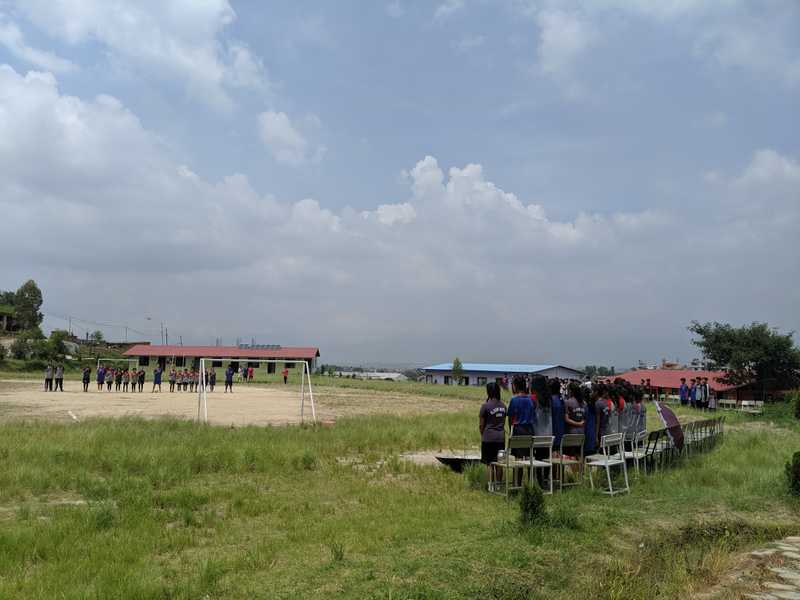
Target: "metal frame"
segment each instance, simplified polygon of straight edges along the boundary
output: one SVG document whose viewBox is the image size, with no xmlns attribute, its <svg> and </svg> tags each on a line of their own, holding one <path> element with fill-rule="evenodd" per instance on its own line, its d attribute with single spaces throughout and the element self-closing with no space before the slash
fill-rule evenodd
<svg viewBox="0 0 800 600">
<path fill-rule="evenodd" d="M 293 364 L 302 363 L 300 394 L 300 420 L 301 424 L 305 422 L 306 382 L 308 386 L 308 392 L 313 424 L 317 423 L 315 405 L 311 380 L 310 368 L 307 361 L 302 359 L 286 360 L 280 359 L 240 359 L 233 357 L 202 357 L 199 359 L 198 402 L 197 420 L 208 424 L 208 413 L 205 371 L 206 361 L 217 361 L 240 362 L 244 360 L 248 362 Z"/>
</svg>

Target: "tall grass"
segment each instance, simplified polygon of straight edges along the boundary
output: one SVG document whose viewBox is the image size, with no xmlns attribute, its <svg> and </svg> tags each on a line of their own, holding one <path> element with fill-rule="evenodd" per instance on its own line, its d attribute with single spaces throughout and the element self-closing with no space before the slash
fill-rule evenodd
<svg viewBox="0 0 800 600">
<path fill-rule="evenodd" d="M 800 442 L 800 433 L 790 429 L 730 431 L 716 451 L 688 460 L 679 468 L 635 482 L 630 496 L 605 498 L 580 488 L 547 499 L 549 518 L 539 527 L 519 529 L 517 505 L 468 486 L 463 476 L 398 460 L 399 453 L 416 449 L 459 447 L 467 436 L 474 438 L 475 416 L 472 412 L 399 418 L 378 416 L 339 420 L 332 428 L 218 428 L 177 421 L 99 420 L 77 424 L 17 423 L 0 426 L 0 598 L 352 598 L 481 598 L 678 597 L 714 573 L 687 570 L 680 561 L 660 560 L 650 546 L 681 553 L 698 546 L 718 557 L 763 538 L 799 529 L 798 504 L 786 495 L 782 465 Z M 707 543 L 698 531 L 728 531 L 724 547 Z M 648 586 L 629 582 L 645 572 Z"/>
</svg>

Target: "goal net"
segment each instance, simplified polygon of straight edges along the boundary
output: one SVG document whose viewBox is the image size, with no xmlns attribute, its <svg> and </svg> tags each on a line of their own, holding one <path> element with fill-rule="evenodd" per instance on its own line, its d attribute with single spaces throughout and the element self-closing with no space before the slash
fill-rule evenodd
<svg viewBox="0 0 800 600">
<path fill-rule="evenodd" d="M 312 423 L 316 424 L 316 409 L 314 400 L 310 369 L 307 360 L 291 360 L 259 359 L 248 361 L 267 365 L 272 364 L 276 365 L 280 364 L 285 366 L 292 365 L 300 365 L 300 383 L 298 393 L 299 412 L 300 424 L 305 423 L 309 410 Z M 208 400 L 206 375 L 209 368 L 213 368 L 213 362 L 231 362 L 231 358 L 218 358 L 208 357 L 201 358 L 199 366 L 197 420 L 204 423 L 208 423 Z M 270 369 L 266 366 L 267 374 L 271 374 Z"/>
</svg>

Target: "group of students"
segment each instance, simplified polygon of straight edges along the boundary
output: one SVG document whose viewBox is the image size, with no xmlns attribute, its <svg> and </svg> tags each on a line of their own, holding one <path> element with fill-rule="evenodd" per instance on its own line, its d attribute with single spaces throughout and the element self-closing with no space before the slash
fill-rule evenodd
<svg viewBox="0 0 800 600">
<path fill-rule="evenodd" d="M 685 406 L 688 404 L 693 408 L 705 410 L 716 410 L 717 404 L 716 397 L 711 388 L 707 377 L 690 379 L 691 384 L 687 386 L 686 378 L 680 378 L 681 383 L 679 389 L 679 393 L 680 403 Z"/>
<path fill-rule="evenodd" d="M 56 365 L 48 364 L 45 369 L 44 380 L 44 391 L 64 391 L 63 386 L 63 382 L 64 370 L 63 365 L 60 364 Z"/>
<path fill-rule="evenodd" d="M 121 368 L 107 367 L 101 364 L 98 368 L 96 376 L 97 390 L 102 391 L 105 387 L 108 391 L 135 392 L 143 392 L 146 376 L 145 370 L 141 368 Z M 167 378 L 170 388 L 169 392 L 186 391 L 193 392 L 200 389 L 200 373 L 195 369 L 186 369 L 182 371 L 173 367 L 170 371 Z M 158 365 L 153 371 L 153 381 L 152 392 L 161 392 L 163 369 Z M 213 392 L 216 385 L 216 372 L 213 368 L 205 371 L 205 381 L 208 391 Z M 233 392 L 234 369 L 230 365 L 225 372 L 225 392 Z M 91 367 L 84 367 L 82 371 L 83 391 L 87 393 L 91 379 Z M 52 378 L 48 380 L 48 375 L 51 371 L 49 366 L 45 376 L 45 390 L 52 389 Z M 63 367 L 60 372 L 61 376 L 58 384 L 63 392 Z"/>
<path fill-rule="evenodd" d="M 643 390 L 622 379 L 616 379 L 611 383 L 596 383 L 590 387 L 575 381 L 563 382 L 557 378 L 515 376 L 511 381 L 512 397 L 507 407 L 501 400 L 501 385 L 493 381 L 487 384 L 487 400 L 479 410 L 479 430 L 481 434 L 481 461 L 488 465 L 497 460 L 498 454 L 505 446 L 506 425 L 510 436 L 554 436 L 553 447 L 559 449 L 563 434 L 584 434 L 584 455 L 594 453 L 605 435 L 620 433 L 631 435 L 646 430 L 646 407 L 643 403 Z M 524 450 L 514 450 L 515 455 L 524 456 L 530 454 Z"/>
</svg>

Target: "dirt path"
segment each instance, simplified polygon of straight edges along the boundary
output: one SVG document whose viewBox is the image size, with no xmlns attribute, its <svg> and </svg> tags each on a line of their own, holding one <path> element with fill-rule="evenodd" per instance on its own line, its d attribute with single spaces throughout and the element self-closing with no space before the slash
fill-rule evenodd
<svg viewBox="0 0 800 600">
<path fill-rule="evenodd" d="M 187 392 L 170 393 L 166 391 L 151 393 L 152 383 L 145 383 L 144 393 L 97 391 L 96 384 L 91 382 L 89 392 L 84 393 L 80 382 L 68 381 L 64 383 L 65 392 L 44 392 L 40 383 L 22 380 L 2 380 L 0 384 L 0 421 L 31 419 L 66 421 L 95 417 L 137 416 L 147 418 L 156 418 L 165 416 L 193 419 L 197 416 L 198 395 Z M 225 394 L 218 386 L 216 392 L 208 394 L 208 420 L 213 424 L 240 426 L 249 425 L 280 425 L 300 422 L 300 395 L 297 386 L 254 385 L 235 385 L 233 394 Z M 330 421 L 347 416 L 377 414 L 402 415 L 456 411 L 475 403 L 469 401 L 330 387 L 325 386 L 314 391 L 318 421 Z M 163 385 L 162 390 L 168 390 L 168 385 Z M 306 416 L 311 416 L 307 405 Z"/>
</svg>

